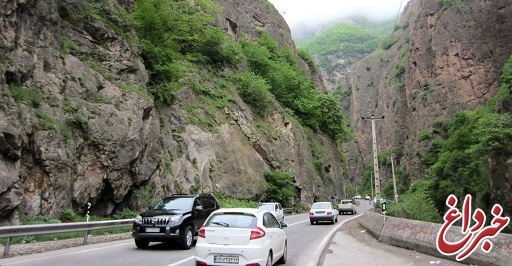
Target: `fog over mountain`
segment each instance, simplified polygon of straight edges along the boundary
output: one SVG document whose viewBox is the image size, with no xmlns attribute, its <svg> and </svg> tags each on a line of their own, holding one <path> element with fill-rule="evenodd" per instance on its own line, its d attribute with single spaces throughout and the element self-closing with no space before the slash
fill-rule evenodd
<svg viewBox="0 0 512 266">
<path fill-rule="evenodd" d="M 286 20 L 293 32 L 296 27 L 309 26 L 315 26 L 346 17 L 354 15 L 362 15 L 371 19 L 380 20 L 386 20 L 395 17 L 403 8 L 409 0 L 361 0 L 357 1 L 351 0 L 318 0 L 314 1 L 306 0 L 269 0 Z"/>
</svg>

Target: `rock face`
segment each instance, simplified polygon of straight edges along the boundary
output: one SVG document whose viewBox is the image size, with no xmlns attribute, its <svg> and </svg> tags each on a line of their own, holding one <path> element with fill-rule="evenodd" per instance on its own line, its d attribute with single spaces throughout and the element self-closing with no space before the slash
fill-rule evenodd
<svg viewBox="0 0 512 266">
<path fill-rule="evenodd" d="M 421 155 L 425 153 L 429 146 L 428 141 L 420 141 L 419 137 L 424 132 L 431 132 L 435 125 L 451 118 L 456 112 L 474 108 L 490 99 L 497 91 L 499 87 L 498 80 L 504 64 L 512 53 L 512 4 L 508 1 L 451 1 L 444 4 L 440 1 L 410 0 L 401 16 L 399 28 L 391 37 L 396 43 L 386 50 L 382 49 L 354 65 L 351 69 L 351 81 L 352 95 L 350 105 L 351 124 L 357 141 L 345 149 L 354 161 L 349 174 L 359 176 L 363 165 L 372 165 L 372 142 L 370 122 L 361 120 L 361 116 L 385 116 L 384 120 L 376 121 L 378 152 L 391 151 L 399 155 L 396 162 L 408 173 L 408 181 L 414 181 L 425 177 L 425 170 L 420 161 Z M 391 165 L 382 165 L 381 170 L 382 186 L 391 176 Z M 503 168 L 510 164 L 502 164 Z"/>
<path fill-rule="evenodd" d="M 327 137 L 304 129 L 275 102 L 275 112 L 257 121 L 251 110 L 236 94 L 230 108 L 213 111 L 214 130 L 206 130 L 189 122 L 192 115 L 183 108 L 184 104 L 198 103 L 197 94 L 190 88 L 183 88 L 175 97 L 175 104 L 158 108 L 144 89 L 149 77 L 136 50 L 132 48 L 129 37 L 125 38 L 129 25 L 120 24 L 113 28 L 89 13 L 91 2 L 75 0 L 0 0 L 0 85 L 2 89 L 0 100 L 0 225 L 18 224 L 20 219 L 44 213 L 56 217 L 63 208 L 72 208 L 78 212 L 85 212 L 84 208 L 90 201 L 92 214 L 107 215 L 125 207 L 141 208 L 165 194 L 176 193 L 220 192 L 240 198 L 261 199 L 264 189 L 263 172 L 275 170 L 291 173 L 294 177 L 297 204 L 308 205 L 316 198 L 325 200 L 343 190 L 342 158 L 333 141 Z M 238 38 L 242 31 L 251 39 L 259 29 L 267 30 L 282 45 L 294 49 L 288 26 L 272 5 L 265 1 L 230 1 L 218 0 L 224 11 L 217 21 L 233 38 Z M 133 1 L 102 1 L 102 10 L 112 15 L 120 6 L 129 11 L 133 9 Z M 324 158 L 321 165 L 315 167 L 310 143 L 320 144 Z"/>
</svg>

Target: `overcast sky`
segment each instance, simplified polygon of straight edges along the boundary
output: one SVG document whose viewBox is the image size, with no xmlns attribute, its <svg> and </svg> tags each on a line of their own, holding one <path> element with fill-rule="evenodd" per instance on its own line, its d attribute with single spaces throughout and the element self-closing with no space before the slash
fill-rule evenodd
<svg viewBox="0 0 512 266">
<path fill-rule="evenodd" d="M 361 14 L 377 20 L 395 18 L 402 2 L 400 13 L 409 0 L 269 0 L 282 15 L 291 27 L 297 24 L 307 23 L 308 24 L 315 24 L 327 21 L 336 18 L 356 14 Z"/>
</svg>

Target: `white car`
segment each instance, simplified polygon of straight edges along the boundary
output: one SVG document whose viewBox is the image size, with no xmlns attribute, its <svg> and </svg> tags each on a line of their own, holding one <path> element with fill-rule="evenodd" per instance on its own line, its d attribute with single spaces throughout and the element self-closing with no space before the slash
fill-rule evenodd
<svg viewBox="0 0 512 266">
<path fill-rule="evenodd" d="M 333 205 L 331 202 L 314 202 L 310 210 L 309 215 L 311 225 L 312 225 L 319 222 L 320 221 L 329 221 L 333 224 L 338 221 L 339 212 L 338 211 Z"/>
<path fill-rule="evenodd" d="M 285 264 L 287 259 L 287 237 L 283 228 L 287 227 L 286 223 L 280 222 L 269 211 L 252 208 L 223 208 L 215 211 L 209 216 L 204 225 L 200 228 L 195 249 L 196 265 L 200 266 L 213 265 L 261 265 L 270 266 L 276 263 Z"/>
<path fill-rule="evenodd" d="M 259 203 L 257 207 L 259 209 L 267 210 L 271 212 L 276 218 L 279 222 L 283 222 L 284 220 L 284 212 L 282 207 L 280 203 L 274 202 L 269 202 L 265 203 Z"/>
</svg>

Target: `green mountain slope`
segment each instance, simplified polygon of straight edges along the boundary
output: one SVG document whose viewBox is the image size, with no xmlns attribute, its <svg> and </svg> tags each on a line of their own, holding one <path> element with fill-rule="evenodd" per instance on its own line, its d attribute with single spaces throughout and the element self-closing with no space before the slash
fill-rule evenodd
<svg viewBox="0 0 512 266">
<path fill-rule="evenodd" d="M 393 25 L 393 20 L 382 22 L 373 22 L 363 17 L 355 17 L 349 22 L 338 23 L 311 39 L 298 44 L 298 48 L 306 51 L 316 58 L 319 66 L 329 74 L 338 69 L 342 69 L 349 66 L 358 60 L 375 51 L 381 41 L 391 32 Z"/>
</svg>

